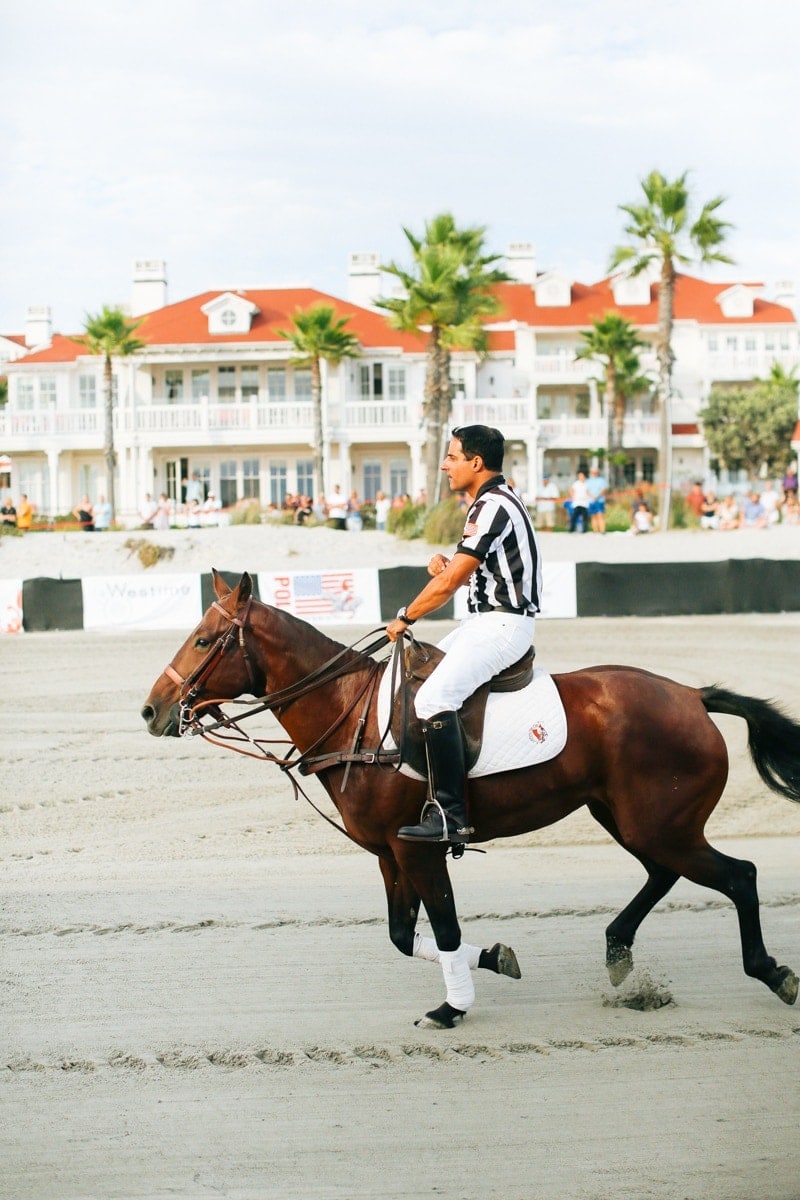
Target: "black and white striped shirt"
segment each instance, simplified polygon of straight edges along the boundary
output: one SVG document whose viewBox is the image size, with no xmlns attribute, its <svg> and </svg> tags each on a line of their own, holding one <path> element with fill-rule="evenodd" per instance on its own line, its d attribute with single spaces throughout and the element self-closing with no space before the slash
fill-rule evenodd
<svg viewBox="0 0 800 1200">
<path fill-rule="evenodd" d="M 524 504 L 501 474 L 482 485 L 468 512 L 463 535 L 456 551 L 474 556 L 480 562 L 469 581 L 468 610 L 472 613 L 499 611 L 532 616 L 540 610 L 542 587 L 541 557 L 534 527 Z"/>
</svg>

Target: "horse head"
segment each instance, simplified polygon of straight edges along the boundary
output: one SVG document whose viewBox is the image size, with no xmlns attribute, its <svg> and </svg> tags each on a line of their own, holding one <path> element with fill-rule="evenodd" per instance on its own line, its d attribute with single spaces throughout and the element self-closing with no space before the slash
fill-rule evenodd
<svg viewBox="0 0 800 1200">
<path fill-rule="evenodd" d="M 156 681 L 140 713 L 153 736 L 180 736 L 183 726 L 181 714 L 202 700 L 229 700 L 246 693 L 256 693 L 263 684 L 263 675 L 255 669 L 245 641 L 245 629 L 252 600 L 252 579 L 246 571 L 232 590 L 217 571 L 212 569 L 213 584 L 217 599 L 207 610 L 200 622 Z"/>
</svg>

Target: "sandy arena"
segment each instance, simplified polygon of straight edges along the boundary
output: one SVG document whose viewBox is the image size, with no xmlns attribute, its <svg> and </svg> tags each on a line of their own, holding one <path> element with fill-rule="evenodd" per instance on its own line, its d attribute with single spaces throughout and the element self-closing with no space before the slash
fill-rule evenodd
<svg viewBox="0 0 800 1200">
<path fill-rule="evenodd" d="M 440 968 L 398 955 L 389 941 L 379 867 L 293 796 L 279 771 L 192 740 L 151 739 L 138 715 L 143 699 L 187 632 L 23 635 L 2 640 L 6 703 L 2 729 L 0 980 L 4 1013 L 0 1033 L 0 1194 L 4 1200 L 160 1200 L 164 1197 L 282 1200 L 439 1197 L 454 1200 L 799 1200 L 800 1014 L 743 974 L 735 912 L 720 896 L 682 882 L 646 921 L 635 944 L 636 971 L 616 993 L 604 970 L 604 927 L 644 881 L 642 869 L 582 813 L 546 830 L 469 855 L 451 867 L 465 939 L 484 945 L 506 941 L 520 957 L 521 981 L 479 973 L 476 1005 L 455 1032 L 418 1030 L 413 1021 L 445 997 Z M 800 717 L 800 613 L 753 616 L 538 622 L 537 662 L 554 672 L 614 660 L 658 671 L 689 684 L 718 683 L 778 701 Z M 731 779 L 708 833 L 720 849 L 758 864 L 765 941 L 778 960 L 800 969 L 800 807 L 766 792 L 749 762 L 743 722 L 719 717 L 731 754 Z M 375 534 L 237 528 L 165 535 L 177 553 L 157 571 L 291 567 L 378 566 L 426 562 L 431 548 Z M 796 556 L 800 530 L 777 530 L 761 535 L 667 535 L 650 539 L 553 536 L 542 541 L 550 557 L 698 559 L 734 556 Z M 121 535 L 53 535 L 2 540 L 0 576 L 22 578 L 131 572 Z M 450 625 L 419 622 L 420 635 L 436 641 Z M 349 642 L 366 630 L 331 631 Z"/>
</svg>

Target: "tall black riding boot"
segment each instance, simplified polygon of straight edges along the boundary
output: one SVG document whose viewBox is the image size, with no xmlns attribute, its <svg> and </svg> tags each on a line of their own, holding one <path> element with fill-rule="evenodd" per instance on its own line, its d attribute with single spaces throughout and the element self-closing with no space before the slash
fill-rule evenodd
<svg viewBox="0 0 800 1200">
<path fill-rule="evenodd" d="M 419 825 L 401 827 L 397 834 L 401 839 L 434 842 L 467 843 L 472 829 L 468 827 L 464 787 L 465 779 L 465 761 L 463 740 L 458 714 L 454 711 L 442 711 L 422 724 L 426 743 L 431 797 L 426 804 Z"/>
</svg>

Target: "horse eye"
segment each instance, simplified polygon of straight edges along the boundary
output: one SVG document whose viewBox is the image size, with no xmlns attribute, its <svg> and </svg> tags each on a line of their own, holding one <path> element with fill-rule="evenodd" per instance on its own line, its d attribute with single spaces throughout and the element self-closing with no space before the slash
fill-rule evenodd
<svg viewBox="0 0 800 1200">
<path fill-rule="evenodd" d="M 196 648 L 201 649 L 206 649 L 210 647 L 211 643 L 210 639 L 202 638 L 197 638 L 195 642 Z"/>
</svg>

